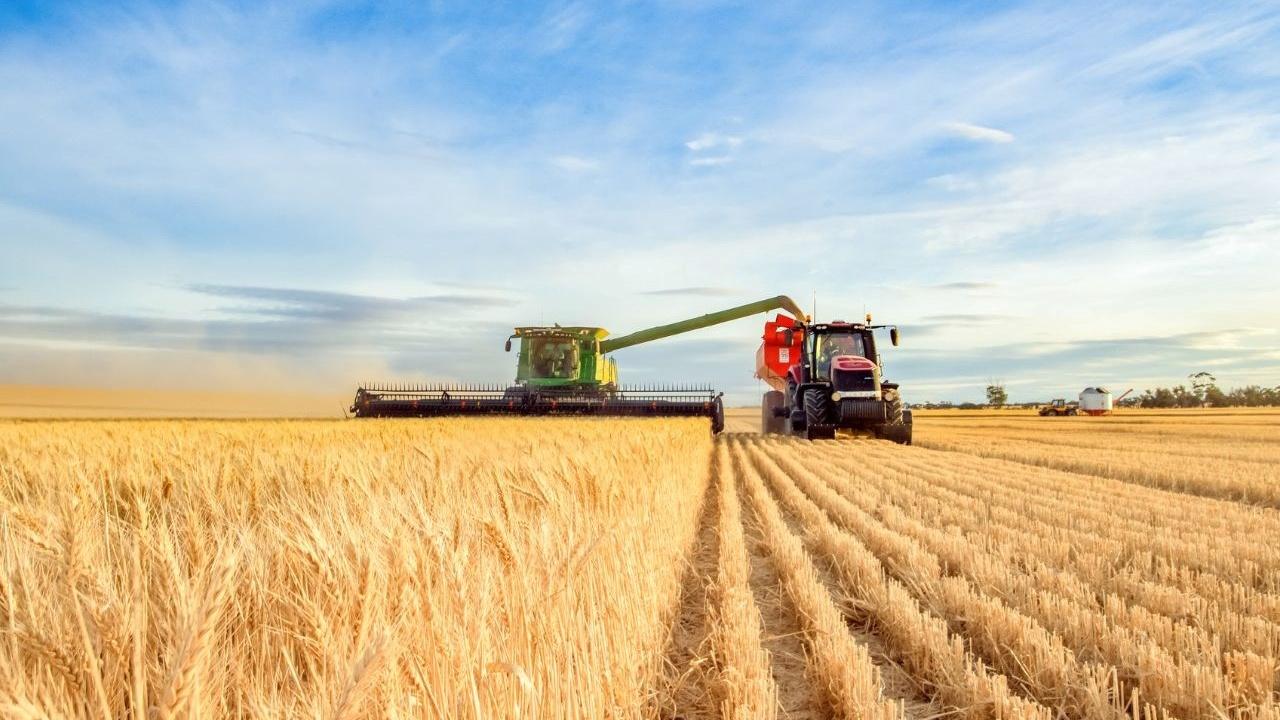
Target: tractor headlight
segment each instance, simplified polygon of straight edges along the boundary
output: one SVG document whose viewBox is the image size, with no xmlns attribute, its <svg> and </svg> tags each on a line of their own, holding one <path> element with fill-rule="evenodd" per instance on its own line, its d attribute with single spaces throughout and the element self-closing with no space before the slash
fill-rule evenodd
<svg viewBox="0 0 1280 720">
<path fill-rule="evenodd" d="M 838 403 L 842 397 L 841 393 L 839 391 L 835 391 L 831 393 L 831 398 L 833 401 Z"/>
</svg>

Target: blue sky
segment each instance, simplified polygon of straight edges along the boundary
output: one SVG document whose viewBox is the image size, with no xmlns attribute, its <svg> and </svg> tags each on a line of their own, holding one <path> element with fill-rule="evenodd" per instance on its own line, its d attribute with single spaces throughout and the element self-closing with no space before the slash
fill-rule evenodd
<svg viewBox="0 0 1280 720">
<path fill-rule="evenodd" d="M 500 345 L 512 324 L 595 324 L 621 333 L 784 292 L 817 305 L 821 318 L 874 316 L 903 326 L 904 346 L 885 355 L 887 374 L 907 387 L 908 399 L 977 399 L 990 378 L 1006 381 L 1014 400 L 1067 394 L 1087 385 L 1154 386 L 1209 368 L 1226 385 L 1280 382 L 1280 13 L 1273 4 L 902 3 L 725 3 L 692 1 L 645 3 L 7 3 L 0 6 L 0 382 L 345 391 L 363 378 L 507 380 L 514 369 Z M 762 389 L 751 376 L 759 318 L 617 354 L 624 381 L 708 381 L 745 403 Z"/>
</svg>

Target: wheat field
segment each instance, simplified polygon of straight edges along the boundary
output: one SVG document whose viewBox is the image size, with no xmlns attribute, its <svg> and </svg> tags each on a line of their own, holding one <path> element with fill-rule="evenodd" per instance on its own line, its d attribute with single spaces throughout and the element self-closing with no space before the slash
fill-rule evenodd
<svg viewBox="0 0 1280 720">
<path fill-rule="evenodd" d="M 965 718 L 1246 719 L 1280 717 L 1280 512 L 1275 507 L 1280 413 L 1121 415 L 1098 419 L 947 413 L 917 416 L 916 447 L 852 437 L 816 442 L 754 434 L 751 414 L 742 412 L 717 439 L 700 420 L 142 421 L 4 422 L 0 435 L 0 716 L 20 718 L 322 717 L 327 718 Z"/>
</svg>

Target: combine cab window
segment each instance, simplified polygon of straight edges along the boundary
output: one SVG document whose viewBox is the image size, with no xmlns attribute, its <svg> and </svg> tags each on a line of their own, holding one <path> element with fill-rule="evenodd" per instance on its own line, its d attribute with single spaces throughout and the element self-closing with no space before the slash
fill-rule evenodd
<svg viewBox="0 0 1280 720">
<path fill-rule="evenodd" d="M 816 340 L 815 355 L 817 362 L 817 377 L 823 379 L 829 378 L 831 359 L 841 356 L 855 356 L 866 357 L 866 350 L 862 335 L 857 333 L 832 333 L 817 335 Z"/>
<path fill-rule="evenodd" d="M 577 377 L 579 360 L 577 344 L 570 339 L 550 338 L 533 339 L 531 361 L 535 377 L 544 378 L 571 379 Z"/>
</svg>

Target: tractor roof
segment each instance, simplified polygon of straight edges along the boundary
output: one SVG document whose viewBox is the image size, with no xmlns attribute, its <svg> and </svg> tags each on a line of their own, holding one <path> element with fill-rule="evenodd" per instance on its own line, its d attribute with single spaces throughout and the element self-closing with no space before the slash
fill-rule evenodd
<svg viewBox="0 0 1280 720">
<path fill-rule="evenodd" d="M 839 331 L 852 330 L 859 330 L 866 329 L 867 326 L 861 323 L 851 323 L 838 321 L 827 323 L 816 323 L 809 325 L 809 328 L 820 331 L 823 330 L 835 330 Z"/>
</svg>

